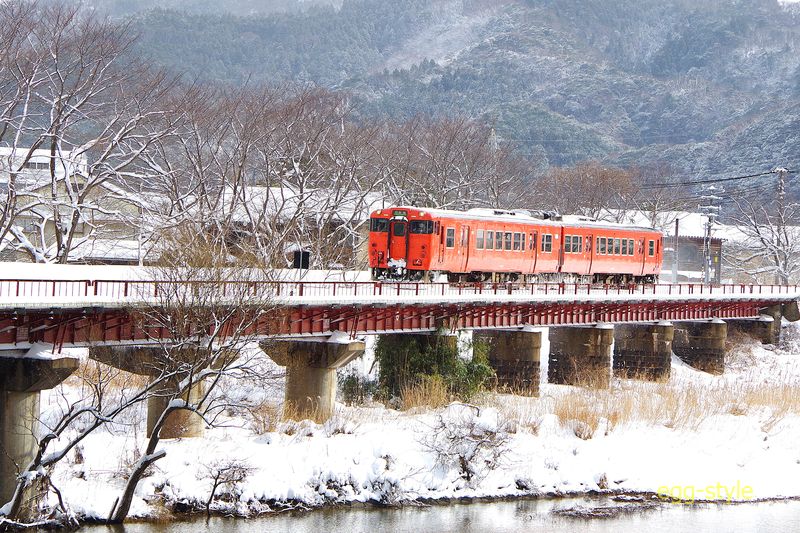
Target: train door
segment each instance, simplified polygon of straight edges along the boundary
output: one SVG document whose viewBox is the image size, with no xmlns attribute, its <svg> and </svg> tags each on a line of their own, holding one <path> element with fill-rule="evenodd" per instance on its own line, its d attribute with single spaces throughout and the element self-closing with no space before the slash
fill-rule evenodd
<svg viewBox="0 0 800 533">
<path fill-rule="evenodd" d="M 401 266 L 405 267 L 405 262 L 407 258 L 408 238 L 408 224 L 406 220 L 394 219 L 390 221 L 389 244 L 389 259 L 404 262 Z"/>
<path fill-rule="evenodd" d="M 530 231 L 528 244 L 529 250 L 529 264 L 528 273 L 535 273 L 537 264 L 538 254 L 538 250 L 540 246 L 539 241 L 539 236 L 538 231 L 535 230 L 531 232 Z"/>
<path fill-rule="evenodd" d="M 594 234 L 589 234 L 584 237 L 584 251 L 586 255 L 586 259 L 585 264 L 588 266 L 584 274 L 592 274 L 593 270 L 594 250 Z"/>
<path fill-rule="evenodd" d="M 444 261 L 445 245 L 445 227 L 437 221 L 435 224 L 435 231 L 438 237 L 438 264 L 440 265 Z"/>
<path fill-rule="evenodd" d="M 470 246 L 470 228 L 467 224 L 460 227 L 460 240 L 458 249 L 460 268 L 460 272 L 467 272 Z"/>
<path fill-rule="evenodd" d="M 647 254 L 647 249 L 646 245 L 647 243 L 645 238 L 639 239 L 639 244 L 638 249 L 642 256 L 641 265 L 641 271 L 636 274 L 638 275 L 644 275 L 646 270 Z"/>
</svg>

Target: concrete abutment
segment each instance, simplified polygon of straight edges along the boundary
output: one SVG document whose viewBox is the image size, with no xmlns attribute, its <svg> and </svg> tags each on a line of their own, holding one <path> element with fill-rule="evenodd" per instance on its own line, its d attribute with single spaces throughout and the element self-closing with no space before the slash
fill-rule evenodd
<svg viewBox="0 0 800 533">
<path fill-rule="evenodd" d="M 781 324 L 784 309 L 784 305 L 776 304 L 776 305 L 764 308 L 760 310 L 761 316 L 755 319 L 747 319 L 731 320 L 728 322 L 730 330 L 738 330 L 760 341 L 764 344 L 778 344 L 780 340 Z"/>
<path fill-rule="evenodd" d="M 595 388 L 607 388 L 610 382 L 611 362 L 611 350 L 613 342 L 614 332 L 613 325 L 602 325 L 593 327 L 550 327 L 550 353 L 548 363 L 548 383 L 585 386 Z"/>
</svg>

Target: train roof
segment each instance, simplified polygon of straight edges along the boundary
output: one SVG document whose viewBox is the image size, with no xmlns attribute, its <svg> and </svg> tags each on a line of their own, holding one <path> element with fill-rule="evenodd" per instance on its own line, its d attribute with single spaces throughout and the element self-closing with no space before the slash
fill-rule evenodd
<svg viewBox="0 0 800 533">
<path fill-rule="evenodd" d="M 377 211 L 412 210 L 428 213 L 434 216 L 467 219 L 474 219 L 511 222 L 522 222 L 541 225 L 563 226 L 611 229 L 619 229 L 655 232 L 662 233 L 658 230 L 651 227 L 637 226 L 596 220 L 578 215 L 553 215 L 549 218 L 534 216 L 529 211 L 521 210 L 506 210 L 486 208 L 477 208 L 466 211 L 461 211 L 433 208 L 426 208 L 410 206 L 389 206 Z"/>
</svg>

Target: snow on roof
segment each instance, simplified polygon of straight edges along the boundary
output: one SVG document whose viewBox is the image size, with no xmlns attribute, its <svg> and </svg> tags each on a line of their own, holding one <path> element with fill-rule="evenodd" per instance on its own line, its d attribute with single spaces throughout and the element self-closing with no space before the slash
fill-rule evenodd
<svg viewBox="0 0 800 533">
<path fill-rule="evenodd" d="M 675 231 L 675 220 L 678 219 L 678 236 L 701 237 L 705 235 L 708 222 L 708 216 L 701 213 L 685 211 L 665 211 L 657 214 L 655 226 L 667 236 L 674 235 Z M 650 225 L 652 213 L 646 211 L 636 210 L 608 210 L 600 217 L 612 220 L 622 220 L 629 223 L 639 225 Z M 722 224 L 714 221 L 711 228 L 711 237 L 733 242 L 741 242 L 749 239 L 746 232 L 739 226 Z"/>
<path fill-rule="evenodd" d="M 70 261 L 85 261 L 89 260 L 98 261 L 138 261 L 141 255 L 146 255 L 147 250 L 142 247 L 138 240 L 114 239 L 104 239 L 98 238 L 84 241 L 70 251 L 69 257 Z"/>
<path fill-rule="evenodd" d="M 357 221 L 366 220 L 372 210 L 380 207 L 383 203 L 383 197 L 376 193 L 352 193 L 341 196 L 329 189 L 311 189 L 300 192 L 289 186 L 251 186 L 234 190 L 228 186 L 222 194 L 230 201 L 235 194 L 239 201 L 233 202 L 233 217 L 237 222 L 247 223 L 262 214 L 270 217 L 277 216 L 283 219 L 289 219 L 296 215 L 301 208 L 317 213 L 324 218 L 328 212 L 335 219 L 342 221 Z M 230 209 L 231 202 L 223 202 L 224 209 Z"/>
</svg>

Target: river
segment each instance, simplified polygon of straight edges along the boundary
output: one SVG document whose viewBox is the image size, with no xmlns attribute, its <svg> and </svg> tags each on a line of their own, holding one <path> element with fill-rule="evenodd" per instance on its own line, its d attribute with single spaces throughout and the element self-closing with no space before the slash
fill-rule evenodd
<svg viewBox="0 0 800 533">
<path fill-rule="evenodd" d="M 188 521 L 168 523 L 136 523 L 123 526 L 93 526 L 83 529 L 90 533 L 179 533 L 214 532 L 247 533 L 268 532 L 317 533 L 331 531 L 350 533 L 383 531 L 417 533 L 464 533 L 492 531 L 514 533 L 537 531 L 556 533 L 579 531 L 596 533 L 673 532 L 677 531 L 720 532 L 726 531 L 772 533 L 800 530 L 800 501 L 761 502 L 735 505 L 719 504 L 660 504 L 649 508 L 629 503 L 620 503 L 607 498 L 571 498 L 550 500 L 524 500 L 415 507 L 406 507 L 398 509 L 342 508 L 269 516 L 253 519 L 237 519 L 196 517 Z M 592 514 L 608 514 L 612 516 L 587 518 L 575 510 L 584 510 Z"/>
</svg>

